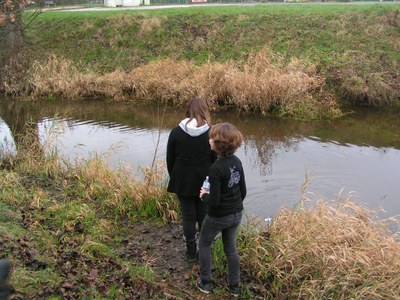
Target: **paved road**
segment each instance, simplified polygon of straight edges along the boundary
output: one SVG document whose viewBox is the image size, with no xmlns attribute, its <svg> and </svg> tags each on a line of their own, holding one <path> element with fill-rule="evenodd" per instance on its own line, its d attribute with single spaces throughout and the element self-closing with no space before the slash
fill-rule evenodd
<svg viewBox="0 0 400 300">
<path fill-rule="evenodd" d="M 63 9 L 57 8 L 51 10 L 64 11 L 94 11 L 117 10 L 150 10 L 159 9 L 178 8 L 182 8 L 212 6 L 245 6 L 268 5 L 306 5 L 313 4 L 311 5 L 322 4 L 326 5 L 335 4 L 351 5 L 358 4 L 391 4 L 395 3 L 400 4 L 400 2 L 396 1 L 384 2 L 379 2 L 375 1 L 373 2 L 363 1 L 358 2 L 328 2 L 290 3 L 276 2 L 264 3 L 254 2 L 232 3 L 212 3 L 190 4 L 181 4 L 177 5 L 171 4 L 166 5 L 136 6 L 112 7 L 104 7 L 106 6 L 98 7 L 85 7 L 67 8 Z"/>
<path fill-rule="evenodd" d="M 85 8 L 79 7 L 75 8 L 57 9 L 58 11 L 94 11 L 117 10 L 152 10 L 157 9 L 180 8 L 198 7 L 211 6 L 253 6 L 261 4 L 257 2 L 250 2 L 248 3 L 213 3 L 191 4 L 181 4 L 177 5 L 171 4 L 164 5 L 136 6 L 111 7 L 101 6 L 103 7 L 89 7 Z"/>
</svg>

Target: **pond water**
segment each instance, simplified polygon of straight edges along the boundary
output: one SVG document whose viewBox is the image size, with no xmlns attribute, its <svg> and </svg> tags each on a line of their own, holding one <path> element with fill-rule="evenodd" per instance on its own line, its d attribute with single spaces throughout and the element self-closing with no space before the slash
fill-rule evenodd
<svg viewBox="0 0 400 300">
<path fill-rule="evenodd" d="M 322 198 L 328 200 L 350 198 L 375 210 L 382 210 L 378 215 L 384 218 L 400 214 L 400 113 L 364 110 L 339 120 L 304 122 L 225 112 L 213 113 L 213 123 L 224 121 L 232 122 L 243 134 L 245 138 L 244 144 L 237 153 L 244 165 L 248 190 L 248 195 L 245 201 L 245 209 L 248 217 L 256 216 L 264 218 L 271 217 L 283 206 L 294 207 L 301 197 L 303 182 L 309 182 L 304 195 L 312 201 Z M 86 158 L 95 153 L 108 159 L 111 167 L 123 166 L 127 165 L 136 170 L 141 166 L 150 166 L 154 159 L 164 162 L 167 139 L 170 131 L 180 120 L 184 113 L 183 109 L 176 108 L 90 101 L 80 102 L 42 102 L 18 101 L 2 99 L 0 103 L 0 122 L 14 133 L 20 132 L 27 121 L 37 124 L 39 139 L 43 145 L 49 137 L 49 132 L 58 132 L 52 139 L 60 154 L 73 160 L 77 158 Z"/>
</svg>

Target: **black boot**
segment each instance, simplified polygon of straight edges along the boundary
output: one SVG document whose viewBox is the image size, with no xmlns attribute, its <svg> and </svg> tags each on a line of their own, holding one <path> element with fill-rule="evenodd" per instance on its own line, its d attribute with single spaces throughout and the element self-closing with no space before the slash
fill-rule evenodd
<svg viewBox="0 0 400 300">
<path fill-rule="evenodd" d="M 197 261 L 197 250 L 196 241 L 194 240 L 189 240 L 191 241 L 187 241 L 186 244 L 187 249 L 186 256 L 187 261 L 192 263 Z"/>
<path fill-rule="evenodd" d="M 11 269 L 11 263 L 6 259 L 1 259 L 0 262 L 0 300 L 3 300 L 8 299 L 9 293 L 10 295 L 11 290 L 10 286 L 7 284 L 7 280 Z"/>
</svg>

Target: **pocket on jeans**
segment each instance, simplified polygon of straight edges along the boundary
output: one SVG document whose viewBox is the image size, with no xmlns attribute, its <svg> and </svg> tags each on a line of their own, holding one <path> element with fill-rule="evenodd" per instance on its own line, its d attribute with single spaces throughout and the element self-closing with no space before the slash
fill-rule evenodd
<svg viewBox="0 0 400 300">
<path fill-rule="evenodd" d="M 220 229 L 221 230 L 231 226 L 235 219 L 233 215 L 227 215 L 229 216 L 219 217 L 221 218 L 215 217 L 210 217 L 210 219 L 215 227 Z"/>
</svg>

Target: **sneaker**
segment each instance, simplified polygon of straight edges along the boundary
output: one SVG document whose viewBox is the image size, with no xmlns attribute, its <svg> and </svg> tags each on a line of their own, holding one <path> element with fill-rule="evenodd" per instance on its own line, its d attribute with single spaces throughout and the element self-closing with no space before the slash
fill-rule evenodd
<svg viewBox="0 0 400 300">
<path fill-rule="evenodd" d="M 229 283 L 228 288 L 228 289 L 231 295 L 236 298 L 237 297 L 238 297 L 240 293 L 240 289 L 238 284 L 234 285 L 230 285 Z"/>
<path fill-rule="evenodd" d="M 199 282 L 198 280 L 197 286 L 200 291 L 206 294 L 212 293 L 213 291 L 213 287 L 211 282 L 203 282 L 200 280 Z"/>
</svg>

